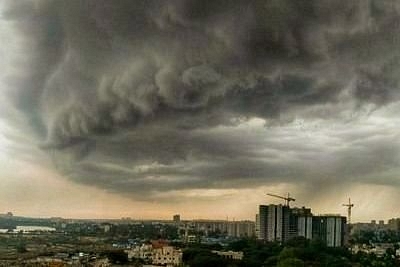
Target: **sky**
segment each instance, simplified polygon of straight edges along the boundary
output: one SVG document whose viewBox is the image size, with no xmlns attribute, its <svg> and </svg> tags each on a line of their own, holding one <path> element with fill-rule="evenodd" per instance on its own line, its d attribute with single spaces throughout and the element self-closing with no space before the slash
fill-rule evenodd
<svg viewBox="0 0 400 267">
<path fill-rule="evenodd" d="M 400 189 L 400 74 L 400 2 L 395 0 L 300 0 L 234 1 L 172 0 L 168 1 L 132 0 L 109 1 L 1 0 L 0 6 L 0 81 L 0 213 L 10 211 L 17 215 L 41 217 L 59 216 L 69 218 L 104 218 L 171 219 L 173 214 L 181 214 L 182 219 L 254 219 L 260 204 L 280 204 L 281 200 L 265 195 L 290 193 L 297 200 L 291 205 L 311 207 L 315 214 L 334 213 L 346 215 L 348 211 L 342 205 L 350 197 L 354 205 L 352 221 L 363 221 L 399 217 Z"/>
</svg>

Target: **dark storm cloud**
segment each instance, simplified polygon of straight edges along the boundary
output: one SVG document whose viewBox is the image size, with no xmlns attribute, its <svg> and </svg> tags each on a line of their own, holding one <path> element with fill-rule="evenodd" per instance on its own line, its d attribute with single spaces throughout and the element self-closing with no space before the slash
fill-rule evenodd
<svg viewBox="0 0 400 267">
<path fill-rule="evenodd" d="M 382 149 L 348 169 L 339 163 L 356 155 L 351 138 L 337 138 L 349 147 L 338 152 L 329 150 L 329 144 L 321 143 L 322 148 L 303 143 L 297 132 L 283 132 L 277 128 L 279 124 L 291 123 L 293 114 L 302 114 L 313 119 L 343 120 L 343 111 L 356 112 L 367 104 L 378 108 L 398 100 L 399 41 L 400 5 L 395 1 L 320 1 L 293 1 L 279 0 L 257 1 L 127 1 L 79 0 L 62 1 L 38 0 L 34 1 L 8 1 L 2 18 L 13 23 L 17 34 L 23 38 L 21 52 L 24 59 L 16 65 L 17 71 L 5 77 L 8 88 L 6 95 L 16 109 L 24 114 L 40 147 L 49 152 L 59 170 L 78 182 L 96 185 L 117 192 L 129 192 L 146 197 L 146 192 L 194 188 L 221 188 L 259 185 L 263 183 L 309 181 L 323 175 L 336 179 L 342 175 L 367 173 L 372 162 L 378 166 L 394 166 L 393 158 L 381 157 L 379 161 L 374 155 L 393 155 L 394 151 L 382 140 Z M 269 127 L 262 133 L 249 134 L 240 127 L 253 118 L 268 120 Z M 313 162 L 321 163 L 322 168 L 313 168 Z M 306 111 L 314 106 L 318 111 Z M 364 154 L 376 151 L 367 149 Z"/>
</svg>

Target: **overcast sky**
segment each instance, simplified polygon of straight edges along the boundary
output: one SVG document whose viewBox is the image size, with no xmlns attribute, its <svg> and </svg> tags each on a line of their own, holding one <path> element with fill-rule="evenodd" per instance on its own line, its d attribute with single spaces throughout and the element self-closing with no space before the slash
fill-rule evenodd
<svg viewBox="0 0 400 267">
<path fill-rule="evenodd" d="M 193 0 L 180 1 L 122 0 L 117 1 L 95 0 L 28 0 L 22 1 L 2 0 L 0 4 L 0 63 L 0 212 L 12 211 L 17 215 L 91 218 L 95 217 L 170 218 L 177 212 L 184 218 L 253 219 L 259 204 L 282 202 L 264 194 L 285 194 L 289 191 L 296 199 L 295 205 L 311 207 L 315 213 L 347 213 L 344 204 L 350 196 L 355 204 L 353 220 L 360 221 L 400 217 L 400 123 L 400 2 L 395 0 L 305 0 L 215 1 Z"/>
</svg>

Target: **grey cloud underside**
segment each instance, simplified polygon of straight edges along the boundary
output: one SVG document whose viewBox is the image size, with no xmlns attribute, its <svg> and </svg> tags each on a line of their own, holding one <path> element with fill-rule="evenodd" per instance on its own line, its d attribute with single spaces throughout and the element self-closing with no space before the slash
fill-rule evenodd
<svg viewBox="0 0 400 267">
<path fill-rule="evenodd" d="M 355 113 L 365 105 L 373 105 L 377 108 L 398 101 L 399 71 L 399 43 L 400 5 L 395 1 L 326 1 L 322 0 L 292 1 L 273 0 L 265 1 L 102 1 L 63 1 L 39 0 L 34 1 L 9 1 L 2 18 L 14 22 L 18 32 L 24 39 L 24 62 L 19 63 L 20 71 L 7 77 L 9 89 L 6 93 L 13 105 L 27 117 L 36 140 L 52 156 L 55 165 L 75 181 L 96 185 L 111 191 L 130 193 L 138 197 L 150 196 L 147 192 L 194 188 L 220 188 L 241 187 L 280 182 L 308 183 L 323 176 L 335 181 L 344 177 L 363 177 L 368 182 L 378 182 L 366 175 L 396 166 L 398 144 L 389 138 L 357 146 L 352 137 L 339 137 L 339 141 L 349 146 L 340 150 L 331 149 L 328 144 L 313 145 L 313 139 L 301 140 L 276 130 L 277 125 L 291 122 L 295 113 L 315 119 L 342 120 L 343 108 Z M 237 127 L 253 118 L 264 118 L 270 125 L 263 133 L 247 134 Z M 319 112 L 302 113 L 314 106 Z M 373 135 L 368 129 L 364 135 Z M 355 162 L 348 167 L 348 160 Z"/>
</svg>

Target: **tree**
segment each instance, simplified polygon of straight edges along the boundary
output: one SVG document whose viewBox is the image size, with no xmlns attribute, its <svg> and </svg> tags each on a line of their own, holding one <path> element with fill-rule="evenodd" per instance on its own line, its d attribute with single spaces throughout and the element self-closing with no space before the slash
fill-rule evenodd
<svg viewBox="0 0 400 267">
<path fill-rule="evenodd" d="M 21 242 L 23 241 L 19 242 L 16 246 L 16 249 L 18 253 L 23 253 L 27 252 L 26 246 L 25 242 Z"/>
<path fill-rule="evenodd" d="M 296 258 L 298 254 L 298 249 L 296 248 L 290 247 L 286 247 L 280 252 L 279 257 L 279 261 L 286 260 L 284 259 L 291 258 Z"/>
<path fill-rule="evenodd" d="M 208 254 L 210 255 L 200 255 L 196 256 L 190 264 L 191 267 L 206 267 L 204 266 L 211 267 L 223 267 L 227 266 L 227 262 L 222 258 L 216 255 Z"/>
<path fill-rule="evenodd" d="M 114 251 L 109 251 L 105 252 L 105 254 L 110 261 L 111 263 L 116 264 L 124 264 L 128 262 L 128 254 L 126 253 L 122 250 L 112 250 Z"/>
<path fill-rule="evenodd" d="M 297 258 L 287 258 L 283 260 L 281 260 L 279 261 L 277 266 L 280 267 L 304 267 L 305 265 L 303 261 Z"/>
<path fill-rule="evenodd" d="M 287 247 L 285 247 L 281 252 L 278 257 L 278 267 L 301 267 L 305 266 L 304 261 L 298 258 L 298 255 L 301 254 L 299 248 Z"/>
<path fill-rule="evenodd" d="M 272 267 L 273 265 L 273 267 L 277 266 L 278 261 L 278 257 L 276 256 L 271 256 L 267 258 L 264 262 L 264 266 L 268 267 Z"/>
</svg>

